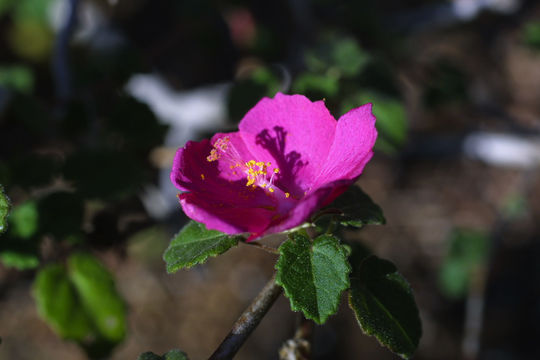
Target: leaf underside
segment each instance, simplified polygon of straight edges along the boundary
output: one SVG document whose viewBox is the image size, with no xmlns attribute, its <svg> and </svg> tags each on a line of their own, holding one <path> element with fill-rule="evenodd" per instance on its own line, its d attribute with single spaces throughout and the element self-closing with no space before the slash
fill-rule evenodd
<svg viewBox="0 0 540 360">
<path fill-rule="evenodd" d="M 409 284 L 392 263 L 374 256 L 370 256 L 358 264 L 353 264 L 353 271 L 351 275 L 351 287 L 349 297 L 349 303 L 364 333 L 375 336 L 381 344 L 407 360 L 412 356 L 418 345 L 422 332 L 421 324 L 417 307 Z"/>
<path fill-rule="evenodd" d="M 337 215 L 337 219 L 341 225 L 347 226 L 362 227 L 366 225 L 381 225 L 387 223 L 381 208 L 373 202 L 371 198 L 357 186 L 351 186 L 348 190 L 334 201 L 328 208 L 334 208 L 340 211 L 341 213 Z"/>
</svg>

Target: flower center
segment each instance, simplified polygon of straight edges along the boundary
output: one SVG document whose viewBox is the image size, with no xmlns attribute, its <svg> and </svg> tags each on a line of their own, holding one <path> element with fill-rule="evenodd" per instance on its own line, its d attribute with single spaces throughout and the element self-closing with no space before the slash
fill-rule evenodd
<svg viewBox="0 0 540 360">
<path fill-rule="evenodd" d="M 237 168 L 245 174 L 247 178 L 246 186 L 255 188 L 258 186 L 266 190 L 270 193 L 279 194 L 286 198 L 290 198 L 290 193 L 284 192 L 274 185 L 275 176 L 280 173 L 280 169 L 276 167 L 270 170 L 272 166 L 271 162 L 265 162 L 250 160 L 246 162 L 242 160 L 238 151 L 230 142 L 230 138 L 227 136 L 217 140 L 214 144 L 206 161 L 211 162 L 219 160 L 229 164 L 230 169 L 234 170 L 232 174 L 237 174 L 235 169 Z"/>
</svg>

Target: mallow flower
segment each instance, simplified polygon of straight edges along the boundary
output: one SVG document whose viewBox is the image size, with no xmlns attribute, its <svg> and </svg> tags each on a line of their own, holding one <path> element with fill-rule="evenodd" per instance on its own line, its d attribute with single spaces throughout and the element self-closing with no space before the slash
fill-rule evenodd
<svg viewBox="0 0 540 360">
<path fill-rule="evenodd" d="M 192 219 L 205 224 L 207 228 L 230 234 L 249 233 L 248 241 L 268 234 L 282 232 L 302 224 L 321 207 L 326 206 L 355 182 L 372 156 L 377 133 L 370 103 L 345 113 L 338 121 L 330 114 L 323 101 L 312 102 L 303 95 L 286 95 L 279 93 L 273 98 L 263 98 L 244 116 L 239 125 L 239 131 L 214 135 L 211 140 L 191 141 L 176 152 L 170 179 L 181 192 L 178 196 L 184 213 Z"/>
</svg>

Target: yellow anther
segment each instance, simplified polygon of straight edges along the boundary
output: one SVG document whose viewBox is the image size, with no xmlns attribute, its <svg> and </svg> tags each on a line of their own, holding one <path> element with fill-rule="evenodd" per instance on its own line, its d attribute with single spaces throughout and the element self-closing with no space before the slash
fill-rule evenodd
<svg viewBox="0 0 540 360">
<path fill-rule="evenodd" d="M 201 173 L 200 175 L 202 180 L 205 180 L 205 178 L 204 174 Z"/>
<path fill-rule="evenodd" d="M 276 174 L 280 172 L 279 168 L 275 168 L 274 170 L 274 174 L 275 172 Z"/>
<path fill-rule="evenodd" d="M 268 188 L 268 190 L 271 194 L 272 193 L 275 191 L 273 188 Z"/>
<path fill-rule="evenodd" d="M 286 192 L 285 194 L 286 198 L 289 198 L 290 197 L 290 193 Z"/>
</svg>

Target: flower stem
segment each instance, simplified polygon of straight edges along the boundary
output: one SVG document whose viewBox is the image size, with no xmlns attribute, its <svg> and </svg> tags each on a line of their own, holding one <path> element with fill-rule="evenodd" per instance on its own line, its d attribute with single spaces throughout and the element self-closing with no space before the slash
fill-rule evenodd
<svg viewBox="0 0 540 360">
<path fill-rule="evenodd" d="M 275 283 L 275 274 L 264 287 L 249 306 L 235 322 L 230 332 L 211 356 L 208 360 L 225 360 L 232 359 L 237 352 L 266 314 L 282 291 L 282 288 Z"/>
<path fill-rule="evenodd" d="M 257 247 L 267 252 L 275 254 L 279 254 L 279 250 L 275 248 L 259 243 L 253 242 L 244 242 L 244 244 Z"/>
</svg>

